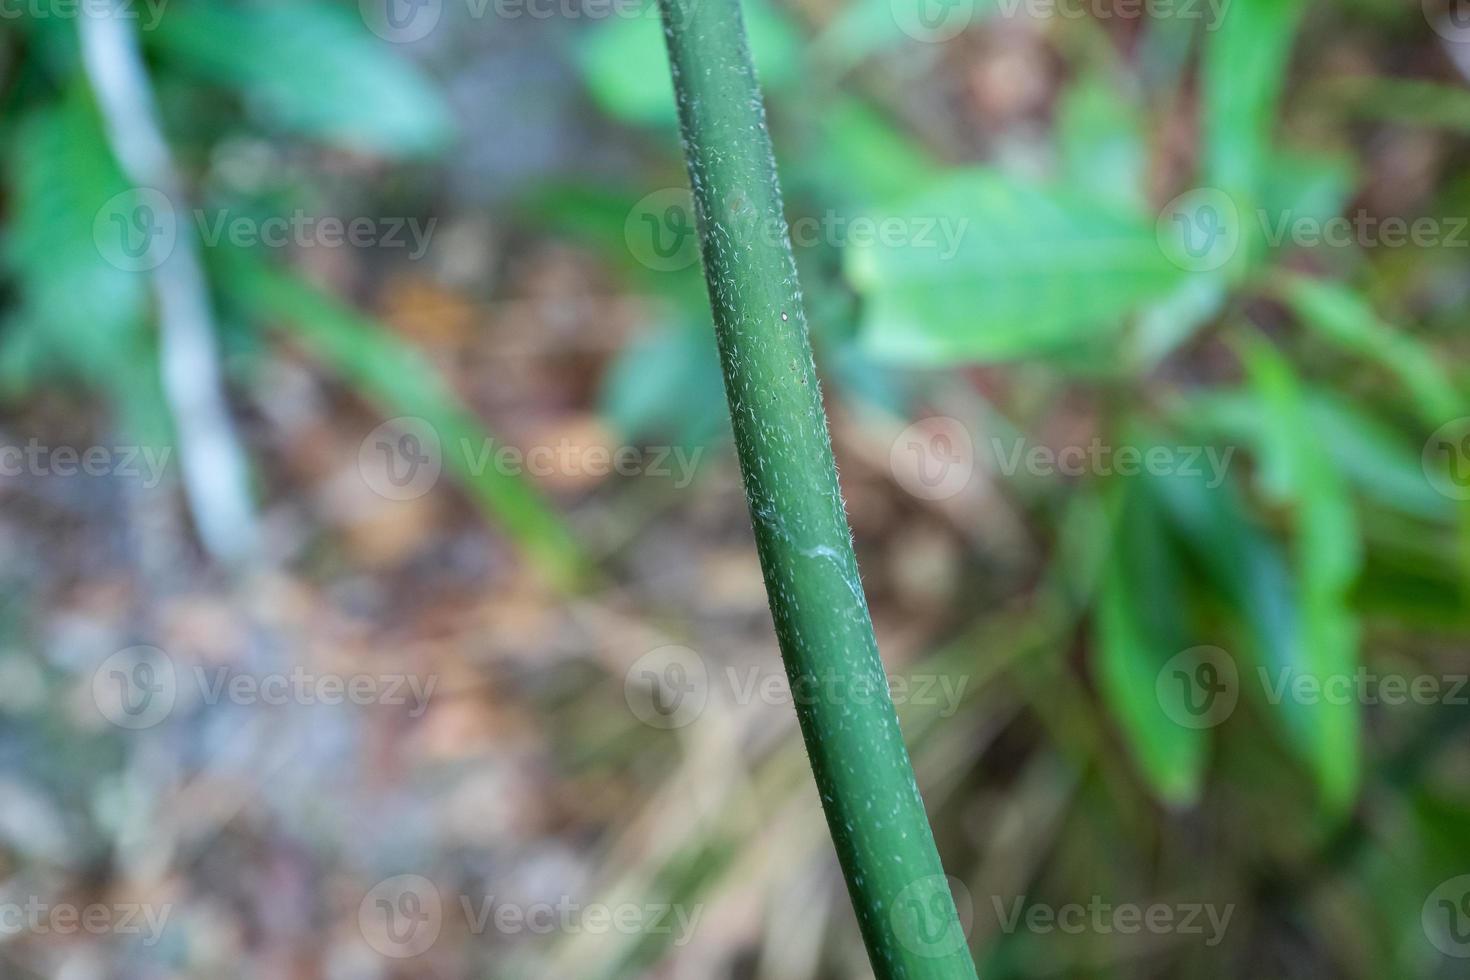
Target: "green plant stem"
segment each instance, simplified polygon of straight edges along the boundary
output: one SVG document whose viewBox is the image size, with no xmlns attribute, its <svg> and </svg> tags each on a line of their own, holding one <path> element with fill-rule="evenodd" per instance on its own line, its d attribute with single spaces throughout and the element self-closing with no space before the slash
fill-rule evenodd
<svg viewBox="0 0 1470 980">
<path fill-rule="evenodd" d="M 738 0 L 660 0 L 707 281 L 735 437 L 775 628 L 796 699 L 800 726 L 835 846 L 875 973 L 880 978 L 973 978 L 975 973 L 890 697 L 853 551 L 824 413 L 759 90 L 751 63 Z"/>
</svg>

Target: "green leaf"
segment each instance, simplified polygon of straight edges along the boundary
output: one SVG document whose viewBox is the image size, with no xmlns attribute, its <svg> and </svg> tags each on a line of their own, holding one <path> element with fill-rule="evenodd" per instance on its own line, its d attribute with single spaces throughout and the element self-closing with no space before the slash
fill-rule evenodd
<svg viewBox="0 0 1470 980">
<path fill-rule="evenodd" d="M 1340 153 L 1274 150 L 1269 152 L 1266 172 L 1261 176 L 1256 214 L 1247 221 L 1242 238 L 1252 259 L 1266 261 L 1271 250 L 1292 248 L 1295 243 L 1309 249 L 1321 241 L 1308 234 L 1320 235 L 1327 222 L 1341 215 L 1357 179 L 1352 158 Z"/>
<path fill-rule="evenodd" d="M 805 138 L 809 145 L 794 148 L 789 165 L 782 165 L 783 185 L 790 172 L 793 189 L 798 186 L 816 200 L 840 207 L 868 207 L 875 202 L 897 199 L 910 193 L 912 188 L 940 179 L 940 165 L 925 153 L 922 148 L 865 103 L 855 98 L 836 98 L 801 107 L 807 112 L 798 121 L 796 141 Z"/>
<path fill-rule="evenodd" d="M 1425 481 L 1419 455 L 1420 447 L 1367 412 L 1320 388 L 1304 390 L 1305 408 L 1321 451 L 1327 455 L 1332 467 L 1366 497 L 1409 516 L 1446 520 L 1451 504 Z M 1208 390 L 1186 398 L 1172 409 L 1174 419 L 1196 431 L 1240 445 L 1261 445 L 1275 423 L 1268 407 L 1250 390 Z M 1266 485 L 1281 485 L 1289 477 L 1274 473 L 1275 456 L 1259 462 Z"/>
<path fill-rule="evenodd" d="M 394 337 L 387 329 L 292 274 L 273 268 L 252 254 L 236 249 L 217 249 L 212 255 L 221 263 L 218 280 L 230 298 L 250 316 L 289 330 L 309 351 L 388 412 L 423 419 L 446 447 L 482 447 L 492 443 L 482 424 L 418 351 Z M 466 492 L 513 539 L 530 560 L 558 586 L 570 589 L 586 576 L 589 565 L 569 528 L 524 479 L 490 465 L 478 465 L 473 452 L 445 451 L 442 462 L 455 472 Z"/>
<path fill-rule="evenodd" d="M 997 361 L 1074 352 L 1083 343 L 1101 345 L 1116 338 L 1124 315 L 1139 305 L 1167 294 L 1184 273 L 1163 255 L 1152 220 L 1105 206 L 1097 200 L 1020 182 L 989 170 L 962 172 L 909 202 L 880 210 L 874 217 L 880 227 L 890 220 L 904 231 L 898 241 L 854 241 L 844 254 L 845 271 L 866 302 L 861 326 L 864 344 L 877 356 L 910 364 L 939 365 L 966 360 Z"/>
<path fill-rule="evenodd" d="M 1351 291 L 1330 282 L 1298 276 L 1282 278 L 1281 293 L 1303 324 L 1342 349 L 1371 361 L 1395 375 L 1411 395 L 1422 421 L 1435 428 L 1463 414 L 1466 398 L 1455 387 L 1443 369 L 1444 358 L 1417 341 L 1412 335 L 1397 329 L 1380 319 L 1366 302 Z"/>
<path fill-rule="evenodd" d="M 681 323 L 660 325 L 622 350 L 607 371 L 601 398 L 602 412 L 627 439 L 664 438 L 679 444 L 704 444 L 724 423 L 726 410 L 723 393 L 723 382 L 713 335 L 703 324 Z"/>
<path fill-rule="evenodd" d="M 1191 276 L 1177 285 L 1169 295 L 1141 310 L 1131 336 L 1133 357 L 1140 371 L 1145 372 L 1188 341 L 1200 329 L 1219 315 L 1229 297 L 1227 283 L 1219 276 L 1202 274 Z"/>
<path fill-rule="evenodd" d="M 48 369 L 108 391 L 138 437 L 162 438 L 167 426 L 162 414 L 151 332 L 148 273 L 126 270 L 106 260 L 96 235 L 108 233 L 106 206 L 130 188 L 107 148 L 100 119 L 80 88 L 56 108 L 36 111 L 20 125 L 19 138 L 11 145 L 7 163 L 12 208 L 4 245 L 4 261 L 17 283 L 20 305 L 6 328 L 4 357 L 10 387 L 23 386 Z"/>
<path fill-rule="evenodd" d="M 1067 90 L 1060 102 L 1057 129 L 1062 174 L 1066 185 L 1074 192 L 1084 192 L 1123 208 L 1142 210 L 1146 205 L 1143 179 L 1148 169 L 1143 119 L 1117 79 L 1102 80 L 1089 77 L 1078 81 Z"/>
<path fill-rule="evenodd" d="M 433 154 L 449 144 L 453 130 L 449 109 L 428 77 L 386 43 L 375 38 L 359 19 L 334 6 L 308 1 L 238 7 L 199 2 L 171 10 L 146 37 L 159 54 L 207 81 L 238 90 L 246 107 L 281 128 L 358 150 L 388 155 Z"/>
<path fill-rule="evenodd" d="M 1358 564 L 1355 545 L 1357 529 L 1348 512 L 1340 475 L 1353 477 L 1378 447 L 1364 449 L 1360 435 L 1341 435 L 1333 407 L 1323 397 L 1275 377 L 1271 382 L 1288 393 L 1268 400 L 1259 390 L 1213 394 L 1192 399 L 1174 415 L 1195 422 L 1237 444 L 1261 446 L 1257 476 L 1276 499 L 1292 509 L 1296 556 L 1290 562 L 1277 544 L 1250 516 L 1233 479 L 1211 488 L 1205 478 L 1172 474 L 1155 482 L 1173 528 L 1222 600 L 1241 617 L 1249 632 L 1257 666 L 1274 687 L 1284 678 L 1351 674 L 1358 664 L 1352 643 L 1334 647 L 1333 632 L 1352 633 L 1347 594 Z M 1355 777 L 1356 711 L 1287 698 L 1262 697 L 1266 710 L 1280 721 L 1290 749 L 1312 768 L 1323 788 L 1351 786 Z M 1347 547 L 1348 558 L 1335 560 L 1336 542 L 1323 552 L 1312 552 L 1316 536 L 1335 533 Z M 1303 455 L 1306 470 L 1325 491 L 1304 505 Z M 1246 690 L 1265 697 L 1272 688 L 1260 683 L 1246 685 Z M 1369 472 L 1362 478 L 1385 481 L 1384 472 Z M 1321 508 L 1321 516 L 1304 518 L 1304 509 Z M 1350 750 L 1341 752 L 1338 742 L 1346 738 Z M 1284 416 L 1277 402 L 1293 406 Z M 1283 362 L 1269 371 L 1289 372 Z"/>
<path fill-rule="evenodd" d="M 1002 14 L 1007 9 L 1003 0 L 854 0 L 836 7 L 811 46 L 811 59 L 832 77 L 845 75 L 871 56 L 900 45 L 910 46 L 911 52 L 926 52 L 931 58 L 936 52 L 934 42 L 948 40 L 966 29 Z"/>
<path fill-rule="evenodd" d="M 662 64 L 664 41 L 656 18 L 613 18 L 587 34 L 578 51 L 578 62 L 592 97 L 603 110 L 613 117 L 634 124 L 672 128 L 676 123 L 671 79 Z"/>
<path fill-rule="evenodd" d="M 1291 569 L 1282 548 L 1251 516 L 1234 478 L 1227 478 L 1218 484 L 1210 473 L 1188 474 L 1180 467 L 1171 467 L 1168 475 L 1157 478 L 1153 484 L 1170 527 L 1220 602 L 1243 623 L 1249 643 L 1247 662 L 1257 670 L 1267 670 L 1272 678 L 1298 673 L 1306 668 L 1298 638 L 1300 617 Z M 1262 684 L 1246 683 L 1243 689 L 1261 700 L 1268 714 L 1276 719 L 1289 748 L 1310 765 L 1314 763 L 1311 708 L 1289 698 L 1273 702 Z M 1229 450 L 1213 447 L 1221 457 Z"/>
<path fill-rule="evenodd" d="M 1291 49 L 1304 6 L 1303 0 L 1232 0 L 1216 31 L 1208 32 L 1202 67 L 1203 184 L 1227 196 L 1237 211 L 1241 229 L 1240 241 L 1226 268 L 1235 277 L 1259 262 L 1266 252 L 1263 230 L 1254 218 L 1264 203 L 1266 180 L 1272 166 L 1272 138 Z"/>
<path fill-rule="evenodd" d="M 587 34 L 577 53 L 584 79 L 595 101 L 611 116 L 633 124 L 673 128 L 676 122 L 673 87 L 666 63 L 665 46 L 656 3 L 649 1 L 647 17 L 612 17 Z M 800 34 L 786 14 L 767 3 L 754 0 L 743 5 L 751 48 L 762 82 L 768 91 L 781 91 L 795 80 L 803 62 Z"/>
<path fill-rule="evenodd" d="M 1351 157 L 1341 153 L 1281 149 L 1270 152 L 1266 171 L 1261 178 L 1257 226 L 1266 233 L 1271 245 L 1289 241 L 1292 223 L 1307 220 L 1320 224 L 1341 213 L 1352 192 L 1357 177 Z"/>
<path fill-rule="evenodd" d="M 48 346 L 70 366 L 97 377 L 115 369 L 129 337 L 136 338 L 146 313 L 148 277 L 108 264 L 94 239 L 94 223 L 107 201 L 129 187 L 108 151 L 100 123 L 90 105 L 74 97 L 62 109 L 37 112 L 23 127 L 10 157 L 15 204 L 4 255 L 21 282 L 26 317 L 47 335 Z"/>
<path fill-rule="evenodd" d="M 1200 792 L 1207 750 L 1206 729 L 1182 724 L 1170 715 L 1159 695 L 1160 676 L 1170 661 L 1191 646 L 1183 620 L 1182 572 L 1145 476 L 1119 481 L 1121 498 L 1112 552 L 1105 563 L 1094 625 L 1096 660 L 1100 690 L 1144 776 L 1162 800 L 1177 805 L 1193 802 Z"/>
<path fill-rule="evenodd" d="M 1216 30 L 1208 34 L 1202 67 L 1203 101 L 1203 133 L 1206 182 L 1246 202 L 1259 201 L 1271 150 L 1273 132 L 1290 53 L 1304 6 L 1303 0 L 1233 0 Z"/>
<path fill-rule="evenodd" d="M 1436 491 L 1425 478 L 1419 440 L 1407 438 L 1367 411 L 1327 390 L 1314 389 L 1307 392 L 1307 407 L 1311 424 L 1335 467 L 1367 498 L 1401 513 L 1447 523 L 1454 514 L 1453 502 Z"/>
<path fill-rule="evenodd" d="M 1303 674 L 1325 684 L 1335 678 L 1352 677 L 1358 665 L 1358 626 L 1348 600 L 1360 566 L 1359 535 L 1348 491 L 1315 430 L 1301 385 L 1287 360 L 1264 340 L 1252 339 L 1241 347 L 1253 389 L 1272 422 L 1258 432 L 1265 491 L 1289 510 L 1295 549 L 1293 564 L 1299 610 L 1297 645 Z M 1310 705 L 1306 750 L 1327 803 L 1335 809 L 1350 805 L 1360 779 L 1359 705 L 1351 699 L 1323 699 Z"/>
</svg>

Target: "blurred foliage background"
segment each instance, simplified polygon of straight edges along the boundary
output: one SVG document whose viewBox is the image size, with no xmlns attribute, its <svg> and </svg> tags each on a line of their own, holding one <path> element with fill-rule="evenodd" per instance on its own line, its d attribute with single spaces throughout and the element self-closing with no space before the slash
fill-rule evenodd
<svg viewBox="0 0 1470 980">
<path fill-rule="evenodd" d="M 845 977 L 869 975 L 786 698 L 744 696 L 730 677 L 777 676 L 777 654 L 734 462 L 655 10 L 631 3 L 169 0 L 109 4 L 34 0 L 5 7 L 0 36 L 0 500 L 0 726 L 0 904 L 168 909 L 162 933 L 0 926 L 0 975 L 68 978 Z M 889 669 L 956 696 L 900 698 L 900 710 L 982 977 L 1459 977 L 1470 954 L 1470 645 L 1470 412 L 1466 400 L 1470 32 L 1460 6 L 1405 1 L 746 0 L 864 580 Z M 192 678 L 215 672 L 433 679 L 426 704 L 336 705 L 201 698 Z M 508 903 L 672 903 L 699 916 L 693 931 L 477 928 L 461 898 Z M 400 957 L 364 926 L 365 894 L 404 873 L 431 881 L 445 903 L 437 939 Z M 162 650 L 179 688 L 166 718 L 128 729 L 100 695 L 120 650 Z M 639 663 L 673 645 L 706 671 L 697 716 L 674 727 L 646 723 Z M 408 491 L 373 468 L 380 446 L 414 455 L 437 438 L 444 477 Z M 1104 915 L 1077 929 L 1047 926 L 1046 910 L 1097 906 L 1171 910 L 1174 926 L 1129 929 Z M 561 453 L 536 472 L 458 451 L 463 446 Z M 1182 926 L 1189 907 L 1229 910 L 1225 928 Z M 1043 465 L 1092 445 L 1106 450 L 1074 468 Z M 624 474 L 588 462 L 621 450 L 637 463 Z M 57 447 L 110 461 L 80 474 Z M 1123 447 L 1158 463 L 1119 473 Z M 123 459 L 154 453 L 157 479 Z"/>
</svg>

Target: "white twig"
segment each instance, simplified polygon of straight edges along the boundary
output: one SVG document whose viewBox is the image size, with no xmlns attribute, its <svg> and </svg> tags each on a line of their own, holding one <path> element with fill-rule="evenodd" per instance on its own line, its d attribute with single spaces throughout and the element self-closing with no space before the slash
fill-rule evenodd
<svg viewBox="0 0 1470 980">
<path fill-rule="evenodd" d="M 214 558 L 232 563 L 244 558 L 254 546 L 255 513 L 249 496 L 246 465 L 224 398 L 213 319 L 196 242 L 185 221 L 179 219 L 177 242 L 151 276 L 159 313 L 162 384 L 180 445 L 180 461 L 185 495 L 204 546 Z M 78 20 L 83 60 L 104 119 L 110 145 L 131 184 L 163 193 L 182 219 L 185 198 L 162 133 L 133 23 L 114 0 L 111 9 L 86 13 Z"/>
</svg>

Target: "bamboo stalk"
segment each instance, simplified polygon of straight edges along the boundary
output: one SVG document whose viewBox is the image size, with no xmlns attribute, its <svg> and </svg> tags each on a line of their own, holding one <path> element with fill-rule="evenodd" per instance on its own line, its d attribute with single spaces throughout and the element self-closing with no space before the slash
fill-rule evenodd
<svg viewBox="0 0 1470 980">
<path fill-rule="evenodd" d="M 975 973 L 891 701 L 851 543 L 817 379 L 761 98 L 748 51 L 739 0 L 660 0 L 707 281 L 738 454 L 777 636 L 796 699 L 800 725 L 833 840 L 875 973 L 878 978 L 975 978 Z"/>
</svg>

